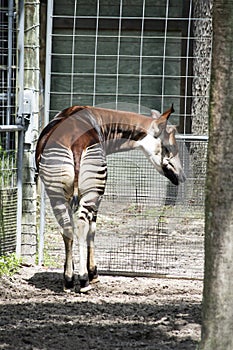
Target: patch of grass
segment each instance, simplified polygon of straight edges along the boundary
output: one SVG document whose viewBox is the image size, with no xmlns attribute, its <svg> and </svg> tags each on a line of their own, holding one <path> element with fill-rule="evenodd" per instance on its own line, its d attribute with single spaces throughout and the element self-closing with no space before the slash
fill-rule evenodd
<svg viewBox="0 0 233 350">
<path fill-rule="evenodd" d="M 17 257 L 15 253 L 11 253 L 13 254 L 9 254 L 2 256 L 0 256 L 0 276 L 4 275 L 11 276 L 18 272 L 21 265 L 21 259 Z"/>
<path fill-rule="evenodd" d="M 43 266 L 48 267 L 55 268 L 59 268 L 60 266 L 59 261 L 56 260 L 55 257 L 51 256 L 49 253 L 48 249 L 45 246 L 43 253 Z M 36 263 L 38 263 L 38 255 L 36 258 Z M 50 252 L 52 249 L 51 247 Z"/>
<path fill-rule="evenodd" d="M 59 261 L 53 256 L 48 252 L 54 251 L 52 247 L 49 248 L 48 244 L 45 244 L 43 251 L 43 261 L 42 265 L 46 267 L 59 268 L 60 266 Z M 36 257 L 36 263 L 38 266 L 39 261 L 39 257 L 37 252 Z"/>
</svg>

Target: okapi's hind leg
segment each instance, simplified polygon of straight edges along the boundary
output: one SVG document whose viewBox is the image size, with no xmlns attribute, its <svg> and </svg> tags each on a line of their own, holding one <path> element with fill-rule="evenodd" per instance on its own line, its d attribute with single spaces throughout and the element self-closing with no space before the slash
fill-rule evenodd
<svg viewBox="0 0 233 350">
<path fill-rule="evenodd" d="M 79 244 L 79 248 L 80 258 L 79 262 L 80 266 L 79 271 L 80 293 L 84 293 L 88 292 L 91 288 L 91 287 L 89 283 L 89 279 L 87 267 L 87 256 L 88 258 L 87 249 L 87 240 L 89 229 L 89 221 L 79 217 L 77 227 L 77 232 Z"/>
<path fill-rule="evenodd" d="M 84 200 L 82 198 L 81 203 L 79 210 L 77 233 L 79 243 L 80 261 L 79 277 L 80 285 L 80 292 L 83 293 L 88 292 L 91 288 L 90 284 L 98 282 L 98 278 L 97 269 L 95 261 L 94 250 L 94 240 L 96 229 L 96 214 L 98 209 L 99 199 L 97 200 L 97 204 L 94 209 L 89 207 L 84 204 Z M 99 198 L 95 193 L 94 199 Z"/>
<path fill-rule="evenodd" d="M 56 197 L 50 196 L 50 199 L 54 214 L 60 226 L 62 227 L 63 231 L 62 235 L 65 246 L 65 260 L 63 278 L 64 291 L 69 291 L 74 288 L 74 272 L 73 253 L 72 251 L 73 247 L 73 240 L 74 226 L 72 212 L 69 202 L 63 197 L 58 198 Z"/>
<path fill-rule="evenodd" d="M 95 262 L 94 251 L 94 239 L 96 228 L 96 219 L 90 220 L 81 218 L 78 219 L 78 233 L 77 231 L 79 243 L 80 259 L 80 272 L 79 276 L 80 286 L 80 293 L 84 293 L 88 292 L 91 288 L 90 284 L 98 282 L 98 278 L 97 269 Z"/>
<path fill-rule="evenodd" d="M 65 260 L 63 278 L 63 287 L 64 291 L 69 291 L 73 289 L 74 289 L 74 266 L 72 252 L 73 243 L 73 239 L 72 239 L 66 236 L 68 235 L 63 233 L 63 238 L 65 246 Z"/>
<path fill-rule="evenodd" d="M 97 270 L 97 268 L 95 260 L 94 241 L 96 230 L 96 215 L 94 215 L 92 221 L 91 221 L 87 239 L 87 263 L 88 275 L 90 283 L 95 283 L 99 282 L 99 278 Z"/>
</svg>

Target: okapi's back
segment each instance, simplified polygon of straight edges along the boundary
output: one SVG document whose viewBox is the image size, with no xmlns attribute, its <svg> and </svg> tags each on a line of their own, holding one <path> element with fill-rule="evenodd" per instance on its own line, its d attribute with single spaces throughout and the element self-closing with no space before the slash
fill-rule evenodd
<svg viewBox="0 0 233 350">
<path fill-rule="evenodd" d="M 56 130 L 55 129 L 69 117 L 77 112 L 78 112 L 88 107 L 84 106 L 73 106 L 68 108 L 67 108 L 62 111 L 55 116 L 53 120 L 48 123 L 42 131 L 38 139 L 36 150 L 35 159 L 36 157 L 36 165 L 38 171 L 40 159 L 47 142 L 52 133 Z"/>
</svg>

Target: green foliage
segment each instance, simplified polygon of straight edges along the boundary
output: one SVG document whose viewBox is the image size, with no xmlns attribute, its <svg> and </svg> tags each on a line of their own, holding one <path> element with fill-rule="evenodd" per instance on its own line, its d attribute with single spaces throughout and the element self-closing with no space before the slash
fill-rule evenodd
<svg viewBox="0 0 233 350">
<path fill-rule="evenodd" d="M 16 273 L 17 273 L 20 267 L 21 263 L 21 259 L 18 258 L 15 253 L 11 253 L 13 254 L 8 254 L 4 256 L 0 256 L 0 276 L 4 275 L 11 276 Z"/>
<path fill-rule="evenodd" d="M 1 151 L 0 149 L 0 187 L 2 188 L 11 187 L 16 185 L 16 181 L 17 167 L 16 163 L 17 161 L 15 151 Z"/>
</svg>

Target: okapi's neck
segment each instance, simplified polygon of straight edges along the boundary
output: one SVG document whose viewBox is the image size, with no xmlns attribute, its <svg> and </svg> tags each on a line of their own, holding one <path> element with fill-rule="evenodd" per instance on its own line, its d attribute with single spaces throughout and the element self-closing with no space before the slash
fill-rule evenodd
<svg viewBox="0 0 233 350">
<path fill-rule="evenodd" d="M 92 145 L 101 142 L 105 148 L 107 154 L 125 151 L 135 148 L 140 140 L 144 138 L 150 131 L 153 119 L 136 113 L 119 111 L 101 108 L 85 106 L 74 106 L 64 110 L 55 117 L 46 127 L 41 134 L 37 146 L 36 155 L 37 167 L 39 163 L 41 154 L 47 144 L 50 148 L 52 144 L 59 144 L 72 150 L 75 159 L 78 159 L 83 150 Z"/>
<path fill-rule="evenodd" d="M 139 141 L 145 137 L 148 133 L 152 123 L 153 119 L 148 117 L 131 112 L 125 112 L 99 108 L 89 107 L 88 110 L 95 119 L 101 130 L 103 136 L 103 140 L 105 143 L 105 147 L 107 154 L 124 151 L 132 149 L 137 145 L 137 141 Z"/>
</svg>

